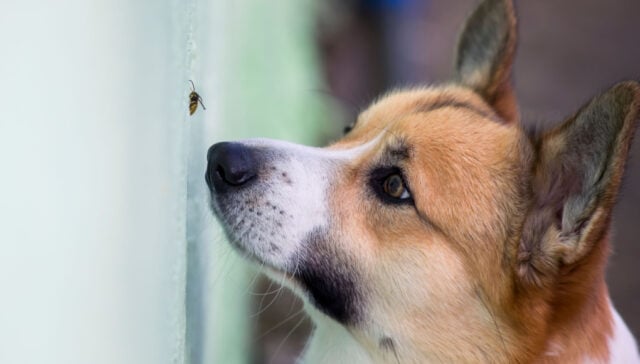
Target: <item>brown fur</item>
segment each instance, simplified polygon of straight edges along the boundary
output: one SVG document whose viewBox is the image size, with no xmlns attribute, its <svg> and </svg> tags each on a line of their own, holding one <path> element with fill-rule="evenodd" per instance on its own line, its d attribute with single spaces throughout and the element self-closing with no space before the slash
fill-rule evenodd
<svg viewBox="0 0 640 364">
<path fill-rule="evenodd" d="M 475 28 L 483 26 L 480 18 L 499 8 L 506 13 L 506 35 L 502 35 L 491 60 L 481 61 L 475 69 L 458 59 L 460 85 L 391 93 L 364 111 L 349 134 L 329 148 L 339 150 L 366 143 L 382 135 L 376 147 L 353 162 L 344 173 L 344 182 L 334 192 L 333 210 L 342 225 L 340 235 L 360 237 L 348 249 L 349 255 L 358 257 L 380 307 L 371 308 L 387 314 L 392 311 L 402 328 L 395 327 L 399 354 L 410 350 L 405 347 L 425 348 L 420 357 L 452 362 L 514 362 L 567 363 L 587 359 L 606 361 L 608 357 L 608 340 L 612 333 L 612 321 L 604 275 L 608 246 L 607 234 L 611 212 L 640 105 L 640 88 L 633 82 L 621 84 L 605 95 L 602 107 L 613 109 L 613 117 L 622 118 L 622 126 L 614 140 L 603 176 L 607 179 L 589 203 L 581 225 L 567 236 L 557 225 L 558 207 L 569 195 L 579 193 L 578 162 L 565 157 L 574 143 L 566 131 L 572 129 L 578 115 L 541 136 L 531 137 L 520 127 L 510 76 L 515 45 L 515 18 L 511 1 L 489 1 L 482 4 L 468 24 L 460 46 Z M 408 159 L 395 162 L 407 173 L 409 188 L 415 191 L 415 210 L 398 210 L 362 196 L 361 186 L 366 184 L 367 175 L 363 172 L 388 157 L 388 149 L 405 149 Z M 427 290 L 430 297 L 415 305 L 398 305 L 394 298 L 407 293 L 400 290 L 413 280 L 416 291 Z M 448 304 L 443 307 L 426 307 L 435 297 Z M 375 352 L 375 344 L 356 332 L 363 344 Z M 439 332 L 426 338 L 410 333 Z M 436 256 L 439 269 L 430 264 Z M 423 281 L 430 281 L 429 288 L 421 287 Z"/>
<path fill-rule="evenodd" d="M 635 126 L 640 115 L 640 86 L 635 82 L 622 83 L 599 95 L 557 127 L 537 135 L 523 130 L 511 84 L 511 72 L 516 43 L 516 19 L 512 0 L 484 0 L 471 16 L 459 41 L 455 83 L 437 87 L 391 92 L 362 112 L 350 133 L 324 150 L 264 141 L 219 144 L 210 150 L 207 179 L 229 234 L 236 244 L 278 273 L 290 273 L 293 286 L 305 293 L 320 339 L 311 341 L 308 357 L 317 362 L 327 362 L 327 356 L 347 362 L 406 363 L 569 363 L 585 361 L 606 362 L 611 358 L 609 343 L 615 330 L 623 335 L 625 354 L 633 355 L 629 338 L 615 326 L 604 276 L 609 247 L 608 232 L 613 208 Z M 263 201 L 267 213 L 286 203 L 294 211 L 290 214 L 252 215 Z M 263 171 L 271 164 L 294 171 L 282 181 Z M 252 177 L 241 181 L 228 179 L 231 166 Z M 392 194 L 386 189 L 388 180 L 398 181 L 402 194 Z M 243 196 L 258 194 L 248 214 L 244 209 Z"/>
<path fill-rule="evenodd" d="M 415 201 L 417 211 L 399 211 L 374 204 L 367 206 L 343 201 L 368 201 L 359 196 L 359 187 L 366 183 L 366 175 L 349 174 L 343 188 L 337 191 L 333 210 L 341 221 L 349 221 L 351 225 L 343 227 L 348 233 L 363 237 L 373 245 L 360 244 L 357 256 L 382 260 L 395 256 L 396 263 L 406 269 L 411 257 L 399 258 L 414 253 L 440 257 L 440 262 L 451 260 L 449 268 L 442 274 L 451 274 L 455 269 L 468 282 L 460 289 L 460 306 L 453 312 L 437 310 L 427 317 L 417 306 L 406 313 L 416 331 L 434 330 L 451 333 L 451 336 L 441 334 L 437 342 L 415 343 L 424 348 L 455 346 L 446 351 L 459 353 L 460 357 L 447 359 L 465 360 L 473 358 L 479 360 L 500 359 L 506 362 L 521 356 L 522 349 L 512 346 L 518 343 L 502 342 L 515 335 L 503 321 L 494 316 L 503 309 L 493 309 L 508 302 L 502 302 L 512 289 L 510 268 L 515 259 L 505 254 L 505 246 L 516 242 L 509 240 L 519 223 L 518 212 L 523 209 L 521 177 L 527 173 L 526 160 L 522 160 L 519 151 L 526 139 L 519 129 L 495 121 L 500 118 L 478 95 L 463 88 L 452 86 L 443 89 L 426 89 L 391 94 L 365 111 L 348 137 L 331 147 L 339 149 L 366 142 L 380 133 L 384 135 L 381 146 L 362 156 L 353 167 L 352 171 L 367 171 L 367 164 L 375 163 L 388 145 L 404 144 L 409 146 L 410 162 L 405 168 L 411 188 L 422 191 Z M 461 350 L 460 333 L 484 342 L 486 348 Z M 422 266 L 406 272 L 423 277 L 430 280 L 435 273 Z M 387 274 L 400 274 L 389 267 L 385 272 L 370 272 L 383 280 Z M 441 105 L 444 99 L 456 106 L 438 108 L 424 112 L 431 105 Z M 449 282 L 443 280 L 441 289 L 447 296 L 452 294 Z M 474 309 L 467 304 L 468 300 L 479 301 L 480 305 Z M 380 296 L 395 297 L 398 292 L 384 291 Z M 471 314 L 474 310 L 487 321 L 474 322 L 479 319 Z M 459 206 L 474 206 L 472 214 Z M 468 309 L 468 320 L 459 320 Z M 465 326 L 455 330 L 456 322 Z"/>
</svg>

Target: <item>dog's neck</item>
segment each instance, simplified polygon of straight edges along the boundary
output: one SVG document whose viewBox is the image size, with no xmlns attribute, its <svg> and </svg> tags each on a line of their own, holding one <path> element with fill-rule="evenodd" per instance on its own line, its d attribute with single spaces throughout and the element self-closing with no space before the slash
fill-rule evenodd
<svg viewBox="0 0 640 364">
<path fill-rule="evenodd" d="M 612 330 L 610 334 L 599 333 L 595 324 L 586 322 L 576 323 L 564 330 L 557 330 L 548 340 L 545 350 L 538 356 L 537 363 L 595 363 L 599 362 L 620 363 L 640 363 L 640 358 L 635 350 L 636 344 L 630 331 L 616 311 L 605 296 L 604 306 L 600 303 L 590 311 L 593 315 L 593 321 L 599 321 L 598 316 L 611 318 Z M 313 315 L 316 326 L 314 333 L 305 350 L 301 363 L 309 364 L 324 363 L 343 363 L 356 364 L 394 362 L 395 353 L 392 357 L 387 353 L 371 352 L 358 342 L 347 329 L 329 318 Z M 401 353 L 404 362 L 429 363 L 428 359 L 419 356 L 420 349 L 412 353 Z M 591 350 L 595 347 L 603 351 L 599 354 Z M 407 356 L 414 356 L 411 360 Z M 502 358 L 505 362 L 509 360 Z"/>
<path fill-rule="evenodd" d="M 591 254 L 579 265 L 570 267 L 560 274 L 563 278 L 555 284 L 553 297 L 549 305 L 550 312 L 545 319 L 546 323 L 543 338 L 543 350 L 535 356 L 536 362 L 543 363 L 640 363 L 640 358 L 636 350 L 635 339 L 612 305 L 605 280 L 605 271 L 609 242 L 606 237 L 597 243 Z"/>
<path fill-rule="evenodd" d="M 537 355 L 537 362 L 543 363 L 596 362 L 609 362 L 611 341 L 614 333 L 613 308 L 610 303 L 605 282 L 602 277 L 592 289 L 591 293 L 578 298 L 574 298 L 573 302 L 566 299 L 561 299 L 554 303 L 551 314 L 547 320 L 548 324 L 543 341 L 543 351 Z"/>
<path fill-rule="evenodd" d="M 570 280 L 578 279 L 582 284 L 575 286 L 575 282 L 561 282 L 553 301 L 548 305 L 542 329 L 530 330 L 525 321 L 512 324 L 521 328 L 517 330 L 504 322 L 496 323 L 488 332 L 495 333 L 498 324 L 500 328 L 500 350 L 496 350 L 496 338 L 489 335 L 473 336 L 484 342 L 473 342 L 461 327 L 465 327 L 474 332 L 478 332 L 470 320 L 460 317 L 466 324 L 454 329 L 432 328 L 431 332 L 445 341 L 445 345 L 424 345 L 430 341 L 423 337 L 421 343 L 395 342 L 391 349 L 383 350 L 377 345 L 367 345 L 365 340 L 356 338 L 348 329 L 308 305 L 307 310 L 316 325 L 316 330 L 306 349 L 302 362 L 308 364 L 342 362 L 351 364 L 400 362 L 405 363 L 453 362 L 485 360 L 495 363 L 523 362 L 554 363 L 640 363 L 634 338 L 625 324 L 612 306 L 604 278 L 604 258 L 606 254 L 604 250 L 600 256 L 594 256 L 594 266 L 585 266 L 570 273 Z M 535 315 L 535 311 L 528 314 Z"/>
<path fill-rule="evenodd" d="M 568 322 L 562 327 L 555 327 L 546 342 L 545 350 L 536 358 L 535 363 L 640 363 L 640 357 L 637 353 L 635 339 L 626 325 L 610 302 L 609 297 L 605 295 L 593 302 L 591 307 L 585 309 L 581 314 L 582 318 L 576 321 Z"/>
</svg>

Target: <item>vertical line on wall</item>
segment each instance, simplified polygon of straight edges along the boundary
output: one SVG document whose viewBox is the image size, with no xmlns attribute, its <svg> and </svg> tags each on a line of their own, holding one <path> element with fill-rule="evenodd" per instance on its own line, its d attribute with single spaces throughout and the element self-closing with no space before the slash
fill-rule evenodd
<svg viewBox="0 0 640 364">
<path fill-rule="evenodd" d="M 180 315 L 176 315 L 176 321 L 174 325 L 176 332 L 175 352 L 171 359 L 171 363 L 182 364 L 192 362 L 189 353 L 190 348 L 189 321 L 189 293 L 188 288 L 189 254 L 189 209 L 188 205 L 189 191 L 189 163 L 190 159 L 189 150 L 192 118 L 189 114 L 189 94 L 191 90 L 189 80 L 195 78 L 197 53 L 196 48 L 195 31 L 196 23 L 194 17 L 196 10 L 196 4 L 194 0 L 172 0 L 174 30 L 177 38 L 174 53 L 176 55 L 175 64 L 181 75 L 178 79 L 180 83 L 177 87 L 180 92 L 181 99 L 180 104 L 182 117 L 180 123 L 178 136 L 180 140 L 178 151 L 180 160 L 179 184 L 182 188 L 178 205 L 181 211 L 177 211 L 177 221 L 180 232 L 180 244 L 183 252 L 183 256 L 174 267 L 174 278 L 176 282 L 176 287 L 182 287 L 182 295 L 176 295 L 177 302 L 173 304 L 179 307 Z"/>
<path fill-rule="evenodd" d="M 186 345 L 184 351 L 186 363 L 199 364 L 204 362 L 205 331 L 203 324 L 204 308 L 202 292 L 204 288 L 202 282 L 203 271 L 199 246 L 198 232 L 202 229 L 201 219 L 203 210 L 199 203 L 202 194 L 201 190 L 204 178 L 201 173 L 195 173 L 199 166 L 199 153 L 201 141 L 194 138 L 194 134 L 201 135 L 204 112 L 200 104 L 193 115 L 189 115 L 189 101 L 188 96 L 192 90 L 191 79 L 199 94 L 202 86 L 200 80 L 198 62 L 199 58 L 198 49 L 198 5 L 196 0 L 186 0 L 180 4 L 184 8 L 185 26 L 184 50 L 185 60 L 185 71 L 184 75 L 185 97 L 184 111 L 185 119 L 184 138 L 186 142 L 183 148 L 185 168 L 185 199 L 184 204 L 186 215 L 186 227 L 185 236 L 186 246 L 185 253 L 186 261 L 184 295 L 185 316 L 184 335 Z"/>
</svg>

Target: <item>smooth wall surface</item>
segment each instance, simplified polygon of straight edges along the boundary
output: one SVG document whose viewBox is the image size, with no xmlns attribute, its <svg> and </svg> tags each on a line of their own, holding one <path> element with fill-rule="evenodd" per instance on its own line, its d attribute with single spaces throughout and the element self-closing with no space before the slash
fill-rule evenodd
<svg viewBox="0 0 640 364">
<path fill-rule="evenodd" d="M 66 0 L 54 1 L 4 1 L 0 7 L 0 193 L 0 363 L 184 363 L 186 240 L 185 221 L 186 182 L 185 174 L 186 98 L 187 88 L 184 57 L 185 20 L 182 5 L 175 1 Z"/>
</svg>

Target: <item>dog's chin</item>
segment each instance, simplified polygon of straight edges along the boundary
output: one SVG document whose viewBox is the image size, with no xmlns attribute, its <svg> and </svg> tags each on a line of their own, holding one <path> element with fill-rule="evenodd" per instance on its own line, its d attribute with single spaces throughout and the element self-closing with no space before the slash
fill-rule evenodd
<svg viewBox="0 0 640 364">
<path fill-rule="evenodd" d="M 225 235 L 231 247 L 245 259 L 258 266 L 261 267 L 286 274 L 289 273 L 287 265 L 282 262 L 277 256 L 273 256 L 263 249 L 256 248 L 258 242 L 243 240 L 237 237 L 237 235 L 232 232 L 227 231 L 225 226 Z"/>
<path fill-rule="evenodd" d="M 265 236 L 263 229 L 260 228 L 260 222 L 248 219 L 240 214 L 235 214 L 214 198 L 210 200 L 210 207 L 214 215 L 221 225 L 230 246 L 244 258 L 260 267 L 263 267 L 282 274 L 291 274 L 288 262 L 282 255 L 281 249 L 277 243 L 271 240 L 271 236 Z"/>
<path fill-rule="evenodd" d="M 222 222 L 229 245 L 246 260 L 252 263 L 259 272 L 263 273 L 272 280 L 290 289 L 303 299 L 307 298 L 307 292 L 296 275 L 299 266 L 295 265 L 291 268 L 289 264 L 283 264 L 270 256 L 261 252 L 257 252 L 253 249 L 255 242 L 244 241 L 239 239 L 222 221 L 220 217 L 216 217 Z"/>
<path fill-rule="evenodd" d="M 363 298 L 358 283 L 358 273 L 353 269 L 346 269 L 351 264 L 346 257 L 338 256 L 331 247 L 330 229 L 326 227 L 317 227 L 305 232 L 287 230 L 278 219 L 281 215 L 268 214 L 274 209 L 263 209 L 258 216 L 256 208 L 252 211 L 238 204 L 237 200 L 229 201 L 218 199 L 212 202 L 212 210 L 222 225 L 232 247 L 263 270 L 277 282 L 284 283 L 327 315 L 344 324 L 351 324 L 360 320 L 360 307 Z M 297 227 L 295 223 L 290 224 Z"/>
<path fill-rule="evenodd" d="M 256 244 L 253 242 L 248 242 L 236 239 L 233 235 L 226 233 L 227 239 L 232 248 L 237 252 L 245 259 L 249 261 L 266 272 L 273 272 L 274 274 L 287 275 L 293 275 L 293 271 L 290 269 L 288 264 L 283 264 L 282 260 L 276 256 L 272 256 L 261 250 L 256 251 L 257 249 L 253 248 Z"/>
</svg>

